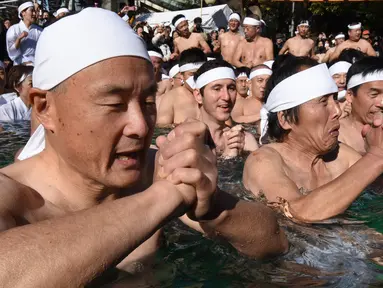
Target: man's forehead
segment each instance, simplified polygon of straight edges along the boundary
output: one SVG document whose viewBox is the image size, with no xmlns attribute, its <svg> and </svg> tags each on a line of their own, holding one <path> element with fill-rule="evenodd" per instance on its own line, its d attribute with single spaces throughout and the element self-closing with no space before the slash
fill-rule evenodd
<svg viewBox="0 0 383 288">
<path fill-rule="evenodd" d="M 365 88 L 367 90 L 379 90 L 383 91 L 383 80 L 378 80 L 376 81 L 368 82 L 361 85 L 361 89 L 362 87 Z"/>
<path fill-rule="evenodd" d="M 248 79 L 248 77 L 246 76 L 241 76 L 236 78 L 238 79 L 236 80 L 241 81 L 247 81 Z"/>
<path fill-rule="evenodd" d="M 218 85 L 222 85 L 222 86 L 226 85 L 230 85 L 236 82 L 232 79 L 217 79 L 219 80 L 215 80 L 207 85 L 212 87 Z"/>
</svg>

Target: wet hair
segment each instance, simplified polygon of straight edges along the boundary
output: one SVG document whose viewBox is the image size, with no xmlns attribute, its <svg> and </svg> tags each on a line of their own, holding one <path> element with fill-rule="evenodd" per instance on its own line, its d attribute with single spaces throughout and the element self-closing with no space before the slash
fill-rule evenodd
<svg viewBox="0 0 383 288">
<path fill-rule="evenodd" d="M 172 20 L 172 25 L 175 26 L 176 21 L 180 19 L 181 18 L 186 18 L 185 15 L 181 14 L 179 14 L 175 16 Z"/>
<path fill-rule="evenodd" d="M 276 58 L 273 64 L 272 68 L 273 72 L 276 70 L 280 69 L 282 67 L 287 63 L 287 64 L 291 62 L 291 61 L 295 61 L 295 60 L 297 57 L 289 53 L 286 54 L 280 55 L 279 54 Z"/>
<path fill-rule="evenodd" d="M 346 83 L 348 84 L 352 76 L 356 75 L 361 73 L 363 77 L 369 74 L 377 72 L 383 72 L 383 58 L 368 56 L 352 65 L 349 70 L 347 74 L 347 78 Z M 356 97 L 356 95 L 358 90 L 361 85 L 359 85 L 352 88 L 351 89 L 351 90 Z"/>
<path fill-rule="evenodd" d="M 194 24 L 202 24 L 202 18 L 200 17 L 196 17 L 194 20 Z"/>
<path fill-rule="evenodd" d="M 293 57 L 295 58 L 290 58 L 284 62 L 284 65 L 275 70 L 267 82 L 265 90 L 265 94 L 264 101 L 266 102 L 271 92 L 279 83 L 297 73 L 301 71 L 303 67 L 311 68 L 319 64 L 316 61 L 309 57 Z M 289 133 L 289 130 L 283 129 L 278 120 L 277 112 L 270 112 L 268 116 L 269 127 L 267 132 L 270 138 L 278 142 L 282 142 L 287 134 Z M 289 123 L 294 124 L 299 124 L 299 106 L 297 106 L 292 108 L 282 111 L 285 118 Z"/>
<path fill-rule="evenodd" d="M 353 64 L 358 61 L 366 57 L 366 54 L 358 50 L 350 48 L 346 49 L 344 49 L 341 53 L 338 58 L 338 60 L 343 61 L 349 62 L 349 63 Z"/>
<path fill-rule="evenodd" d="M 32 73 L 33 71 L 33 66 L 17 65 L 11 68 L 8 73 L 8 87 L 13 90 L 15 90 L 15 87 L 17 87 L 22 83 L 19 83 L 23 75 L 27 75 Z"/>
<path fill-rule="evenodd" d="M 186 50 L 185 50 L 180 54 L 179 61 L 179 65 L 182 66 L 186 64 L 192 63 L 205 62 L 207 61 L 207 57 L 201 49 L 197 48 L 191 48 Z"/>
<path fill-rule="evenodd" d="M 251 71 L 250 68 L 243 66 L 244 67 L 240 67 L 236 69 L 235 69 L 234 73 L 235 71 L 235 76 L 238 77 L 241 73 L 245 73 L 247 76 L 248 78 L 249 76 Z"/>
<path fill-rule="evenodd" d="M 232 69 L 233 69 L 232 65 L 225 61 L 220 59 L 218 59 L 214 60 L 208 61 L 205 63 L 195 72 L 194 77 L 194 81 L 196 82 L 199 76 L 200 76 L 204 73 L 213 69 L 221 67 L 226 67 Z M 203 97 L 205 86 L 200 89 L 200 93 Z"/>
</svg>

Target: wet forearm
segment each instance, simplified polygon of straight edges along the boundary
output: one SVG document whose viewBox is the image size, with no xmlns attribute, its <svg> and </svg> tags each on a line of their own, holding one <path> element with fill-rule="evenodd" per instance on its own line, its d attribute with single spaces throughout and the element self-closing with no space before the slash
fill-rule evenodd
<svg viewBox="0 0 383 288">
<path fill-rule="evenodd" d="M 45 221 L 5 231 L 0 234 L 0 254 L 2 258 L 0 266 L 0 281 L 4 287 L 46 287 L 48 282 L 50 287 L 82 287 L 109 267 L 115 264 L 153 234 L 172 214 L 180 204 L 177 199 L 168 196 L 167 192 L 152 187 L 146 191 L 134 196 L 99 205 L 99 206 L 64 217 Z M 166 201 L 161 201 L 161 197 L 165 197 Z"/>
<path fill-rule="evenodd" d="M 377 158 L 370 154 L 367 154 L 357 162 L 344 173 L 333 181 L 314 190 L 307 195 L 296 200 L 290 202 L 291 212 L 293 216 L 302 221 L 307 222 L 314 222 L 327 219 L 343 213 L 362 192 L 370 184 L 383 172 L 382 167 L 382 163 Z"/>
<path fill-rule="evenodd" d="M 213 220 L 201 222 L 200 226 L 208 236 L 213 238 L 218 237 L 225 239 L 239 251 L 249 256 L 259 258 L 264 258 L 274 256 L 286 252 L 288 245 L 287 239 L 284 234 L 280 229 L 273 211 L 262 204 L 253 202 L 249 202 L 240 200 L 235 197 L 224 192 L 220 192 L 220 196 L 216 204 L 216 216 Z"/>
</svg>

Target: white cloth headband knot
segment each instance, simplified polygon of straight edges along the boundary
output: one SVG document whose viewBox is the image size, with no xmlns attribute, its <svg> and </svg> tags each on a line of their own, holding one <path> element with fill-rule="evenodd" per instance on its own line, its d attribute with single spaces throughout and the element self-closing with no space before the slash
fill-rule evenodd
<svg viewBox="0 0 383 288">
<path fill-rule="evenodd" d="M 35 66 L 33 76 L 33 86 L 42 90 L 50 90 L 73 75 L 91 65 L 107 59 L 123 56 L 132 56 L 141 58 L 150 61 L 145 43 L 116 13 L 100 8 L 87 8 L 76 14 L 65 17 L 44 29 L 37 43 L 35 55 Z M 114 35 L 120 35 L 118 38 Z"/>
<path fill-rule="evenodd" d="M 369 82 L 378 81 L 383 81 L 383 70 L 380 71 L 371 73 L 369 73 L 364 76 L 360 73 L 352 76 L 348 82 L 347 85 L 347 89 L 350 89 L 355 87 Z"/>
<path fill-rule="evenodd" d="M 248 78 L 248 75 L 244 72 L 240 73 L 236 78 L 237 79 L 243 77 Z"/>
<path fill-rule="evenodd" d="M 250 79 L 252 79 L 258 76 L 263 75 L 272 75 L 272 70 L 268 68 L 262 68 L 255 70 L 250 73 Z"/>
<path fill-rule="evenodd" d="M 179 67 L 179 71 L 183 73 L 184 72 L 190 71 L 192 70 L 196 70 L 200 68 L 204 63 L 205 62 L 198 62 L 196 63 L 191 63 L 185 64 Z"/>
<path fill-rule="evenodd" d="M 334 38 L 337 39 L 345 38 L 345 35 L 342 33 L 339 34 Z"/>
<path fill-rule="evenodd" d="M 21 12 L 30 7 L 34 7 L 34 4 L 31 2 L 26 2 L 22 4 L 18 7 L 18 15 L 19 19 L 23 18 L 21 16 Z"/>
<path fill-rule="evenodd" d="M 352 25 L 348 25 L 348 29 L 350 30 L 357 29 L 361 29 L 361 23 L 357 23 L 359 24 Z"/>
<path fill-rule="evenodd" d="M 320 64 L 295 74 L 285 79 L 275 86 L 268 97 L 266 102 L 261 111 L 261 133 L 260 142 L 262 145 L 262 139 L 268 131 L 268 112 L 278 112 L 293 108 L 318 97 L 338 92 L 338 88 L 332 78 L 326 65 L 327 64 Z"/>
<path fill-rule="evenodd" d="M 232 20 L 238 20 L 236 21 L 240 22 L 240 15 L 236 13 L 234 13 L 229 16 L 229 21 Z"/>
<path fill-rule="evenodd" d="M 179 64 L 174 65 L 172 68 L 171 68 L 169 72 L 169 76 L 170 78 L 174 78 L 180 71 L 179 66 Z"/>
<path fill-rule="evenodd" d="M 162 59 L 163 57 L 159 52 L 153 51 L 148 51 L 149 56 L 152 57 L 156 57 Z"/>
<path fill-rule="evenodd" d="M 329 69 L 330 75 L 333 76 L 336 74 L 343 73 L 347 73 L 352 64 L 348 63 L 350 62 L 342 61 L 340 61 L 332 65 Z"/>
<path fill-rule="evenodd" d="M 243 22 L 243 25 L 259 26 L 261 26 L 262 22 L 256 19 L 248 17 L 246 17 Z"/>
<path fill-rule="evenodd" d="M 267 66 L 271 69 L 272 69 L 273 63 L 276 61 L 272 60 L 269 60 L 263 63 L 263 64 Z"/>
<path fill-rule="evenodd" d="M 186 21 L 188 20 L 184 17 L 182 17 L 180 18 L 175 22 L 174 26 L 177 28 L 177 27 L 181 22 Z"/>
<path fill-rule="evenodd" d="M 200 89 L 212 82 L 223 79 L 230 79 L 235 80 L 235 76 L 234 72 L 232 68 L 224 67 L 219 67 L 210 70 L 202 74 L 197 78 L 196 83 L 196 88 Z"/>
</svg>

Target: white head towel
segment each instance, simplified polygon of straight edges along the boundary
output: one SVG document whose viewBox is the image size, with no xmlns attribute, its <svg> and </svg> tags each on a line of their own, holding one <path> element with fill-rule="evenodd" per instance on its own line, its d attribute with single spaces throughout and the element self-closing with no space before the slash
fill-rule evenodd
<svg viewBox="0 0 383 288">
<path fill-rule="evenodd" d="M 35 66 L 33 76 L 33 83 L 34 87 L 44 90 L 50 90 L 73 75 L 91 65 L 104 60 L 121 56 L 133 56 L 143 58 L 150 62 L 149 56 L 144 42 L 118 15 L 110 11 L 99 8 L 86 8 L 77 14 L 66 17 L 46 28 L 41 35 L 37 44 L 35 59 Z M 41 152 L 45 147 L 44 136 L 44 129 L 40 128 L 34 133 L 21 155 L 26 155 L 24 159 L 31 157 Z"/>
<path fill-rule="evenodd" d="M 31 2 L 26 2 L 22 4 L 18 7 L 18 15 L 19 19 L 22 19 L 21 14 L 21 12 L 30 7 L 34 7 L 33 3 Z"/>
</svg>

